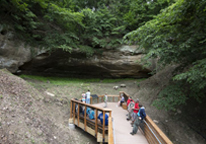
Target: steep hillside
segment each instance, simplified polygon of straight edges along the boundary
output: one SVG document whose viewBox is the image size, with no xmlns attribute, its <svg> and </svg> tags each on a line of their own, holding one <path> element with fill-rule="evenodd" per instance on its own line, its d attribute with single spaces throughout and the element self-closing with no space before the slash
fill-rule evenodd
<svg viewBox="0 0 206 144">
<path fill-rule="evenodd" d="M 37 90 L 28 83 L 22 79 L 11 74 L 5 70 L 0 70 L 0 133 L 0 143 L 3 144 L 28 144 L 61 144 L 72 143 L 76 144 L 85 143 L 96 143 L 94 139 L 92 139 L 87 135 L 83 135 L 83 133 L 76 130 L 73 131 L 68 128 L 68 124 L 69 110 L 68 106 L 69 98 L 67 97 L 52 97 L 47 95 L 43 95 Z M 81 139 L 78 138 L 81 137 Z"/>
<path fill-rule="evenodd" d="M 206 119 L 205 117 L 206 113 L 206 109 L 204 105 L 204 102 L 201 104 L 195 101 L 190 102 L 189 101 L 187 105 L 181 105 L 183 106 L 176 107 L 176 110 L 172 112 L 171 111 L 167 112 L 163 109 L 158 110 L 157 108 L 153 106 L 153 102 L 158 99 L 158 95 L 163 88 L 169 84 L 169 80 L 171 79 L 173 70 L 174 70 L 176 66 L 170 66 L 153 76 L 144 81 L 139 83 L 138 86 L 137 92 L 134 96 L 135 98 L 139 98 L 141 103 L 146 106 L 146 112 L 167 136 L 176 144 L 202 144 L 206 143 L 205 136 L 205 128 Z"/>
</svg>

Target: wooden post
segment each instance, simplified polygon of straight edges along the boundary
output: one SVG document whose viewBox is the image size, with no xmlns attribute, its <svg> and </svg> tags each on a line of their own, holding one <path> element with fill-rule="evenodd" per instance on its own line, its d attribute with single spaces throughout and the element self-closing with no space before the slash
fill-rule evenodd
<svg viewBox="0 0 206 144">
<path fill-rule="evenodd" d="M 75 102 L 73 102 L 73 122 L 75 125 L 75 117 L 76 113 L 75 115 L 75 108 L 76 110 L 75 106 Z"/>
<path fill-rule="evenodd" d="M 79 115 L 80 106 L 78 102 L 78 110 L 77 114 L 78 120 L 78 127 L 79 125 L 79 117 L 80 113 Z"/>
<path fill-rule="evenodd" d="M 71 119 L 73 114 L 72 111 L 72 104 L 73 104 L 71 99 L 70 104 L 70 117 Z"/>
<path fill-rule="evenodd" d="M 87 125 L 86 116 L 86 112 L 87 106 L 85 104 L 84 115 L 84 126 L 86 132 L 87 130 Z"/>
<path fill-rule="evenodd" d="M 103 143 L 105 140 L 105 111 L 103 111 Z"/>
<path fill-rule="evenodd" d="M 113 97 L 113 103 L 114 101 L 114 95 Z"/>
<path fill-rule="evenodd" d="M 95 135 L 97 138 L 98 128 L 98 109 L 96 109 L 95 112 Z"/>
<path fill-rule="evenodd" d="M 92 104 L 93 99 L 94 98 L 90 97 L 90 104 Z"/>
<path fill-rule="evenodd" d="M 112 117 L 112 113 L 113 112 L 109 111 L 109 117 Z"/>
<path fill-rule="evenodd" d="M 99 103 L 99 96 L 97 99 L 97 103 Z"/>
</svg>

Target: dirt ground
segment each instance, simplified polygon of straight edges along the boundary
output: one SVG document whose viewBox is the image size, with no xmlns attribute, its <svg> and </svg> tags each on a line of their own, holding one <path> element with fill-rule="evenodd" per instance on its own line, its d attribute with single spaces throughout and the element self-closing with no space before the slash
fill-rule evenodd
<svg viewBox="0 0 206 144">
<path fill-rule="evenodd" d="M 78 83 L 63 85 L 55 85 L 48 82 L 43 82 L 32 79 L 22 79 L 9 73 L 10 72 L 0 70 L 0 137 L 0 144 L 71 144 L 97 144 L 96 139 L 82 130 L 77 128 L 71 131 L 68 127 L 69 111 L 70 98 L 80 98 L 82 92 L 90 88 L 91 94 L 117 94 L 121 91 L 124 91 L 134 98 L 139 98 L 141 103 L 146 107 L 146 112 L 156 123 L 169 138 L 176 144 L 201 144 L 206 143 L 205 140 L 185 123 L 175 117 L 180 113 L 172 114 L 168 113 L 163 110 L 158 110 L 154 107 L 150 105 L 154 99 L 158 91 L 155 87 L 164 84 L 160 82 L 156 83 L 158 77 L 154 77 L 142 82 L 138 83 L 137 80 L 122 80 L 121 82 L 109 83 L 96 82 L 94 83 Z M 118 86 L 123 83 L 126 84 L 126 88 L 120 88 L 114 91 L 113 86 Z M 54 94 L 54 96 L 49 96 L 46 92 Z M 165 84 L 167 79 L 170 76 L 165 77 Z"/>
</svg>

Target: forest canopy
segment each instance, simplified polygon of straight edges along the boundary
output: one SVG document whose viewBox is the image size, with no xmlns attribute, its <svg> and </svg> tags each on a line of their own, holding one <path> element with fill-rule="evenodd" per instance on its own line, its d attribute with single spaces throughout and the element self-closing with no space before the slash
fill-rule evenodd
<svg viewBox="0 0 206 144">
<path fill-rule="evenodd" d="M 28 43 L 34 45 L 42 46 L 51 50 L 60 48 L 69 51 L 73 48 L 80 48 L 81 51 L 85 52 L 91 56 L 95 49 L 103 48 L 107 48 L 109 49 L 114 48 L 123 43 L 122 37 L 129 32 L 136 29 L 151 19 L 160 12 L 160 10 L 166 7 L 171 3 L 167 0 L 147 1 L 149 0 L 97 0 L 99 1 L 91 0 L 22 0 L 1 0 L 0 11 L 0 29 L 1 33 L 5 33 L 10 30 L 14 31 L 16 36 Z"/>
</svg>

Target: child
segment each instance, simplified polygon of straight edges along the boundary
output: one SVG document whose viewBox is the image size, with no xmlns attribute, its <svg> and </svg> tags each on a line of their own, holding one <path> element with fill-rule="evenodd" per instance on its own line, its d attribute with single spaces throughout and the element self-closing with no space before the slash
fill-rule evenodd
<svg viewBox="0 0 206 144">
<path fill-rule="evenodd" d="M 108 100 L 107 96 L 107 92 L 104 97 L 105 106 L 103 107 L 106 108 L 107 106 L 107 98 Z"/>
</svg>

